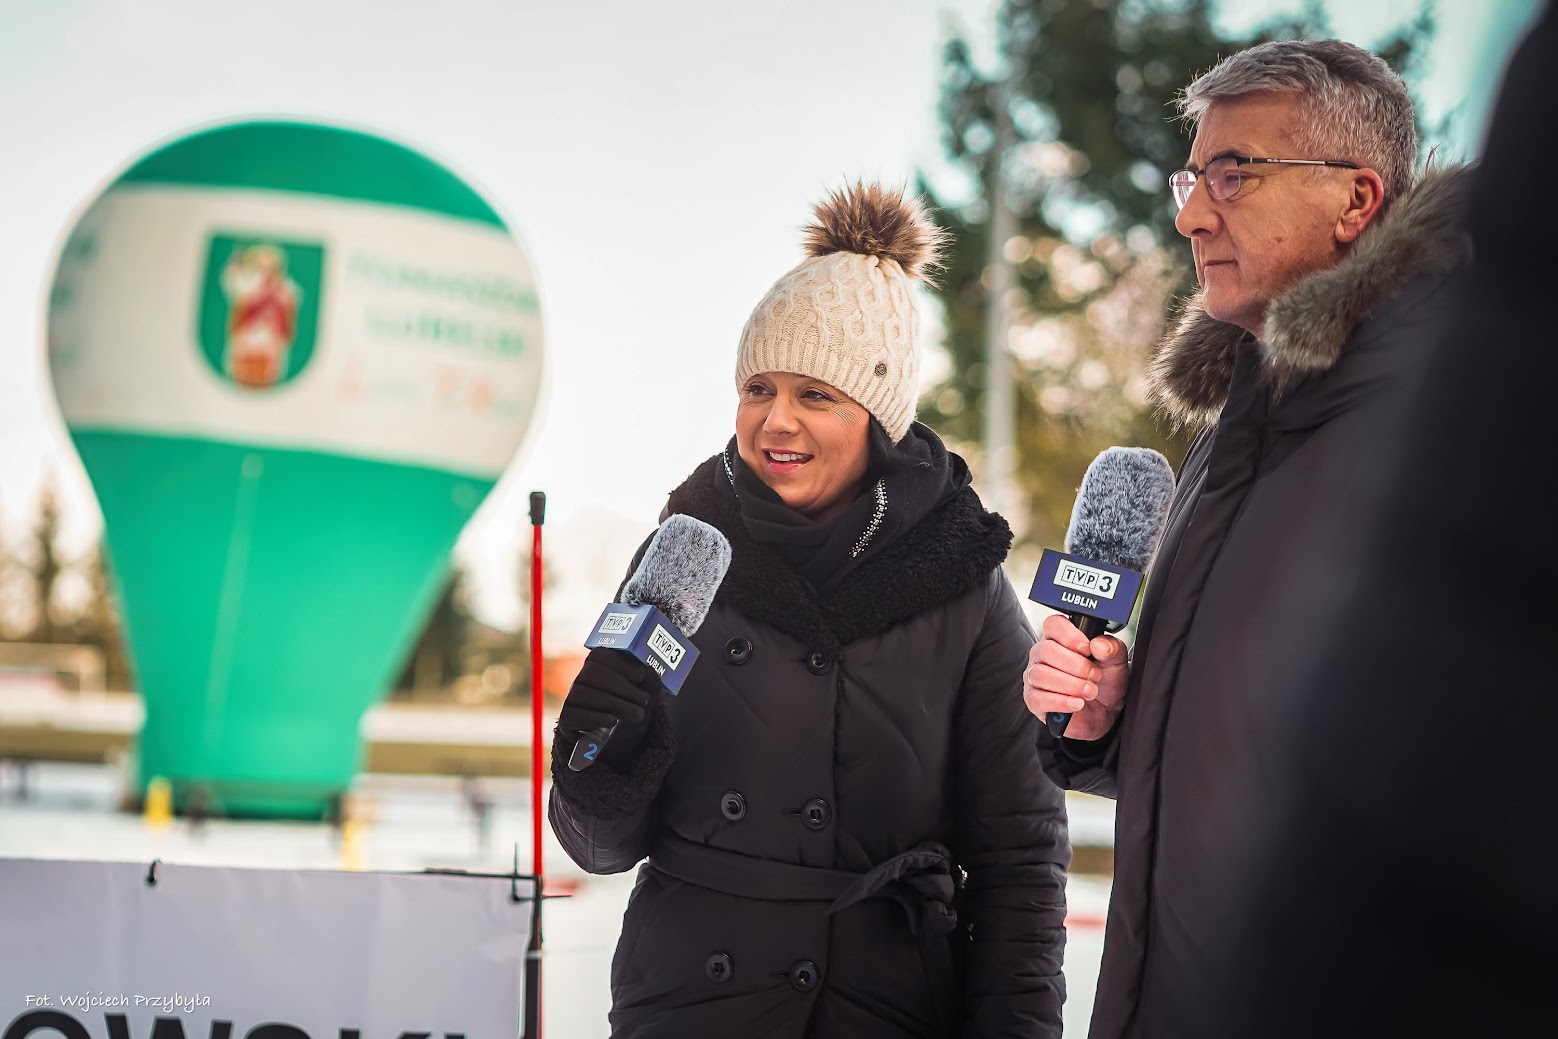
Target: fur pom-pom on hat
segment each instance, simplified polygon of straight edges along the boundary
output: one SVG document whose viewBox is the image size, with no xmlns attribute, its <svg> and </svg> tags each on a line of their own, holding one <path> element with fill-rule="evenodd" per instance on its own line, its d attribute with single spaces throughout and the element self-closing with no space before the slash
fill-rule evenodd
<svg viewBox="0 0 1558 1039">
<path fill-rule="evenodd" d="M 916 407 L 920 321 L 914 289 L 938 263 L 949 236 L 931 220 L 920 200 L 904 192 L 858 181 L 828 194 L 815 208 L 815 222 L 805 229 L 804 247 L 809 257 L 778 280 L 756 307 L 742 333 L 736 369 L 737 392 L 753 374 L 790 372 L 822 380 L 850 396 L 880 421 L 895 443 L 909 433 Z"/>
<path fill-rule="evenodd" d="M 947 232 L 932 221 L 917 197 L 906 198 L 903 189 L 889 190 L 876 183 L 868 185 L 859 181 L 831 193 L 814 207 L 815 222 L 805 229 L 805 246 L 809 255 L 819 258 L 839 251 L 894 260 L 909 277 L 929 281 L 929 272 L 940 267 L 940 258 L 949 238 Z"/>
</svg>

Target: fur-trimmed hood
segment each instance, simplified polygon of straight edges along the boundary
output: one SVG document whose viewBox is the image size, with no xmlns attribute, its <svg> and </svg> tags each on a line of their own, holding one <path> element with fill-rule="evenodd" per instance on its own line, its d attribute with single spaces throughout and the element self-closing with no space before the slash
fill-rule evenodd
<svg viewBox="0 0 1558 1039">
<path fill-rule="evenodd" d="M 922 520 L 848 574 L 830 594 L 820 597 L 771 546 L 754 539 L 743 524 L 734 494 L 724 476 L 718 454 L 699 466 L 669 497 L 665 513 L 683 513 L 712 524 L 730 540 L 734 557 L 719 592 L 735 610 L 820 649 L 837 650 L 856 640 L 881 633 L 984 583 L 1005 558 L 1012 542 L 1011 528 L 1001 516 L 985 511 L 973 489 L 964 487 L 931 510 Z"/>
<path fill-rule="evenodd" d="M 1452 271 L 1470 258 L 1470 240 L 1465 228 L 1465 197 L 1471 166 L 1459 166 L 1427 172 L 1387 211 L 1376 228 L 1364 235 L 1350 254 L 1335 265 L 1302 278 L 1271 303 L 1259 342 L 1265 376 L 1279 396 L 1304 378 L 1332 369 L 1356 329 L 1416 277 Z M 1165 336 L 1148 370 L 1153 399 L 1174 422 L 1197 427 L 1215 422 L 1225 403 L 1237 350 L 1248 335 L 1243 328 L 1211 318 L 1204 310 L 1201 290 L 1180 305 L 1171 331 Z"/>
</svg>

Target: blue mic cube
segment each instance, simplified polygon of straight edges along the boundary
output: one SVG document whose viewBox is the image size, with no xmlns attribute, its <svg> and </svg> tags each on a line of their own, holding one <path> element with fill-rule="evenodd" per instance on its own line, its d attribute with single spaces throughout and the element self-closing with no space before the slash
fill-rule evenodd
<svg viewBox="0 0 1558 1039">
<path fill-rule="evenodd" d="M 630 654 L 659 674 L 667 692 L 676 695 L 699 655 L 699 651 L 683 633 L 658 609 L 651 604 L 631 605 L 615 603 L 606 607 L 584 644 L 589 649 L 601 647 L 621 650 Z"/>
<path fill-rule="evenodd" d="M 1029 598 L 1034 601 L 1066 614 L 1079 614 L 1108 621 L 1110 631 L 1118 630 L 1128 623 L 1143 582 L 1143 575 L 1138 572 L 1052 550 L 1044 550 Z"/>
</svg>

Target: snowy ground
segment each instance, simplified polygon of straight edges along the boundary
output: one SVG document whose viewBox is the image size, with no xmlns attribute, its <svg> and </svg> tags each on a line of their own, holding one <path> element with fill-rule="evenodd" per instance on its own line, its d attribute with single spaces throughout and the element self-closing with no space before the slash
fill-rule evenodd
<svg viewBox="0 0 1558 1039">
<path fill-rule="evenodd" d="M 329 827 L 319 824 L 212 820 L 197 831 L 181 820 L 163 829 L 149 828 L 139 817 L 115 812 L 119 779 L 107 766 L 43 764 L 32 767 L 29 799 L 16 800 L 14 775 L 0 768 L 0 857 L 91 859 L 288 868 L 335 868 L 347 865 Z M 485 786 L 495 805 L 484 840 L 455 780 L 440 777 L 363 776 L 356 789 L 368 807 L 369 820 L 356 847 L 347 849 L 361 869 L 419 870 L 430 867 L 507 871 L 518 843 L 523 868 L 529 868 L 528 784 L 524 781 L 490 781 Z M 543 974 L 543 1034 L 560 1039 L 606 1038 L 607 970 L 632 877 L 586 877 L 566 859 L 548 831 L 543 860 L 549 875 L 578 884 L 572 896 L 546 902 Z M 1066 1037 L 1085 1037 L 1102 944 L 1102 924 L 1109 892 L 1107 878 L 1073 876 L 1069 886 Z M 1079 798 L 1072 807 L 1077 839 L 1105 832 L 1112 819 L 1107 803 Z"/>
</svg>

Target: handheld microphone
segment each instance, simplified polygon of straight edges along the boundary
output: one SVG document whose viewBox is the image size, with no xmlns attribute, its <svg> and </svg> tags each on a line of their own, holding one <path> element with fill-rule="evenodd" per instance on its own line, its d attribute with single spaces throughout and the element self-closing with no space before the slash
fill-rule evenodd
<svg viewBox="0 0 1558 1039">
<path fill-rule="evenodd" d="M 1062 612 L 1088 639 L 1123 628 L 1132 614 L 1146 572 L 1164 531 L 1175 488 L 1175 476 L 1169 463 L 1157 450 L 1115 446 L 1102 451 L 1087 468 L 1076 499 L 1065 541 L 1066 553 L 1044 550 L 1029 599 Z M 1044 718 L 1047 728 L 1056 737 L 1062 736 L 1072 715 L 1052 711 Z"/>
<path fill-rule="evenodd" d="M 607 606 L 584 645 L 590 649 L 604 647 L 626 652 L 658 674 L 665 691 L 676 696 L 699 654 L 690 638 L 702 624 L 730 564 L 733 552 L 727 539 L 715 527 L 687 515 L 673 513 L 656 530 L 637 568 L 622 589 L 621 601 Z M 570 756 L 567 767 L 577 772 L 593 764 L 619 722 L 581 734 Z"/>
</svg>

